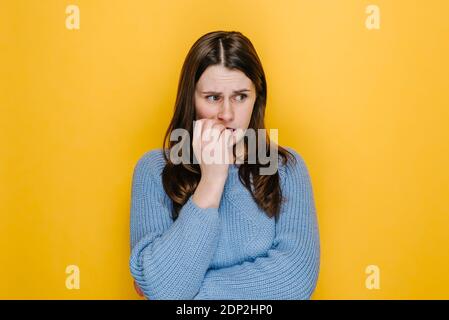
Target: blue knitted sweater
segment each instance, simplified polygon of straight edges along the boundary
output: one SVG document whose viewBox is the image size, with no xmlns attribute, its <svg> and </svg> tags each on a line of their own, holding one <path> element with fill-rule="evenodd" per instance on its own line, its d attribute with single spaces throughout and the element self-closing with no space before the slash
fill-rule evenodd
<svg viewBox="0 0 449 320">
<path fill-rule="evenodd" d="M 219 208 L 200 208 L 192 201 L 192 197 L 183 205 L 176 220 L 171 219 L 172 202 L 163 189 L 161 175 L 165 162 L 161 149 L 150 150 L 139 159 L 134 169 L 131 196 L 130 235 L 131 244 L 130 269 L 132 275 L 148 300 L 176 300 L 181 299 L 210 300 L 309 299 L 315 288 L 320 266 L 320 241 L 313 192 L 309 174 L 303 159 L 293 148 L 286 148 L 295 155 L 296 161 L 284 165 L 279 161 L 279 172 L 282 191 L 287 202 L 282 203 L 280 217 L 277 222 L 260 210 L 238 177 L 238 165 L 230 165 Z"/>
</svg>

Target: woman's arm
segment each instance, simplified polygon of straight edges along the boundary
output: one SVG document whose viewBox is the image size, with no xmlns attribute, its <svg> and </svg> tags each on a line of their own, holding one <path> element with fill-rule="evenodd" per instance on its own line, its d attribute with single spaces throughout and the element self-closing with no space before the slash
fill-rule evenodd
<svg viewBox="0 0 449 320">
<path fill-rule="evenodd" d="M 156 299 L 192 299 L 198 290 L 218 243 L 220 224 L 218 209 L 228 172 L 229 162 L 218 163 L 200 162 L 201 179 L 194 193 L 183 206 L 180 211 L 178 219 L 173 223 L 170 217 L 169 205 L 161 199 L 169 199 L 163 196 L 164 191 L 160 183 L 156 185 L 150 169 L 158 162 L 154 153 L 150 152 L 148 157 L 143 157 L 136 166 L 133 179 L 131 218 L 131 244 L 132 250 L 130 260 L 131 272 L 138 286 L 147 298 Z M 196 158 L 204 160 L 203 149 L 209 144 L 222 155 L 226 153 L 232 158 L 232 147 L 235 142 L 235 136 L 215 119 L 202 119 L 195 121 L 194 134 L 192 145 Z"/>
<path fill-rule="evenodd" d="M 315 288 L 319 272 L 320 258 L 320 251 L 319 234 L 312 188 L 309 175 L 304 161 L 294 150 L 289 148 L 297 159 L 297 163 L 294 167 L 280 168 L 280 175 L 284 176 L 283 189 L 283 195 L 287 198 L 287 202 L 282 206 L 280 217 L 276 224 L 276 236 L 272 248 L 268 251 L 266 256 L 258 257 L 253 261 L 246 261 L 241 264 L 221 269 L 210 269 L 206 274 L 198 294 L 193 298 L 198 300 L 205 299 L 227 300 L 232 299 L 267 299 L 271 300 L 282 299 L 309 299 Z"/>
<path fill-rule="evenodd" d="M 156 158 L 153 150 L 140 159 L 135 168 L 133 176 L 131 203 L 131 246 L 130 267 L 131 273 L 137 285 L 148 299 L 192 299 L 198 290 L 200 286 L 217 246 L 220 227 L 218 209 L 214 207 L 202 208 L 195 203 L 192 195 L 181 209 L 178 217 L 173 223 L 170 207 L 161 184 L 155 182 L 157 177 L 153 171 Z"/>
</svg>

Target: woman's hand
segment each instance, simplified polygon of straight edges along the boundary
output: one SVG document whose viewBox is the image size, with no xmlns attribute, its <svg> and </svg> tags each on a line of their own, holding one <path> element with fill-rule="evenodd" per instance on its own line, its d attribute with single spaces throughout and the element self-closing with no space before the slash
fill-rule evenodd
<svg viewBox="0 0 449 320">
<path fill-rule="evenodd" d="M 236 142 L 235 134 L 217 121 L 213 119 L 202 119 L 195 122 L 192 145 L 196 159 L 200 162 L 201 178 L 199 183 L 192 197 L 193 202 L 198 206 L 202 208 L 218 208 L 220 203 L 221 197 L 228 174 L 229 164 L 234 162 L 233 150 L 233 146 Z M 217 158 L 217 163 L 208 157 L 212 149 L 215 156 L 217 154 L 222 156 Z"/>
<path fill-rule="evenodd" d="M 135 280 L 134 281 L 134 287 L 139 296 L 144 296 L 144 293 L 143 292 L 137 284 Z"/>
<path fill-rule="evenodd" d="M 219 179 L 226 180 L 227 177 L 229 164 L 234 163 L 233 146 L 236 142 L 235 134 L 232 130 L 228 129 L 216 119 L 201 119 L 196 121 L 193 132 L 192 146 L 196 159 L 200 162 L 201 176 L 208 180 L 214 180 Z M 210 156 L 212 152 L 214 156 Z"/>
</svg>

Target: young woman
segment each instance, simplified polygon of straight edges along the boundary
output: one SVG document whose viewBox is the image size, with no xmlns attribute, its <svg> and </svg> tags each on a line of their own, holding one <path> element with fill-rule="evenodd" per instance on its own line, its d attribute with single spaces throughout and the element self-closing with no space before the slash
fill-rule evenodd
<svg viewBox="0 0 449 320">
<path fill-rule="evenodd" d="M 248 38 L 238 32 L 217 31 L 206 34 L 196 41 L 187 55 L 181 73 L 173 117 L 165 136 L 162 148 L 149 151 L 140 158 L 134 169 L 131 200 L 131 245 L 130 268 L 137 290 L 148 299 L 210 299 L 219 300 L 242 299 L 309 299 L 315 288 L 320 266 L 320 242 L 312 186 L 306 165 L 301 156 L 292 148 L 277 146 L 277 169 L 273 175 L 261 174 L 260 169 L 267 166 L 259 160 L 249 162 L 249 140 L 242 137 L 245 131 L 265 129 L 264 118 L 267 96 L 267 89 L 265 75 L 256 51 Z M 190 163 L 172 161 L 173 149 L 180 141 L 167 141 L 176 128 L 185 130 L 191 138 L 183 141 L 189 152 Z M 204 161 L 204 148 L 208 145 L 228 156 L 232 163 Z M 266 135 L 263 140 L 263 155 L 275 144 Z"/>
</svg>

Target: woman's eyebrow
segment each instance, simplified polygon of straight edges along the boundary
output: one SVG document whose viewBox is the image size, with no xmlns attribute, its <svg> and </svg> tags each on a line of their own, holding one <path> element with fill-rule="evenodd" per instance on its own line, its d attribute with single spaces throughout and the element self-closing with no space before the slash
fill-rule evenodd
<svg viewBox="0 0 449 320">
<path fill-rule="evenodd" d="M 217 95 L 221 94 L 221 92 L 211 91 L 203 91 L 202 94 L 213 94 Z M 250 90 L 248 89 L 241 89 L 239 90 L 234 90 L 233 93 L 237 93 L 250 92 Z"/>
</svg>

